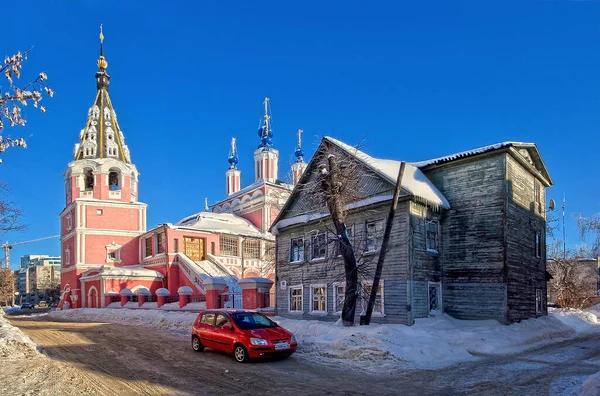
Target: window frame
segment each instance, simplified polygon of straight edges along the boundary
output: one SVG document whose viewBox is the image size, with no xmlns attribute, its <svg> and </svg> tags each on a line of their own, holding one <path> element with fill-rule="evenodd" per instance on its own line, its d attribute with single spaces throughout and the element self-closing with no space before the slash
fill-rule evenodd
<svg viewBox="0 0 600 396">
<path fill-rule="evenodd" d="M 385 317 L 384 292 L 385 294 L 384 284 L 384 280 L 380 280 L 378 286 L 381 290 L 381 311 L 375 311 L 376 303 L 372 313 L 372 317 Z M 367 288 L 372 288 L 372 282 L 363 281 L 360 286 L 363 288 L 362 309 L 366 312 L 368 304 L 368 300 L 371 293 L 367 293 Z"/>
<path fill-rule="evenodd" d="M 537 207 L 538 212 L 540 213 L 542 212 L 541 197 L 541 185 L 538 181 L 534 179 L 534 201 Z"/>
<path fill-rule="evenodd" d="M 343 305 L 345 301 L 345 282 L 334 282 L 332 285 L 332 297 L 333 307 L 332 309 L 335 314 L 341 316 L 343 309 Z M 338 306 L 338 301 L 340 296 L 338 292 L 337 288 L 341 288 L 340 287 L 343 289 L 343 293 L 341 296 L 342 297 L 340 310 L 337 310 Z"/>
<path fill-rule="evenodd" d="M 377 220 L 365 221 L 364 231 L 365 239 L 364 254 L 372 254 L 376 253 L 380 251 L 383 237 L 384 229 L 384 219 L 379 219 Z M 375 235 L 370 237 L 369 230 L 369 224 L 375 224 Z M 375 246 L 373 250 L 369 250 L 369 241 L 373 238 Z M 378 234 L 377 225 L 380 224 L 381 226 L 380 234 Z M 376 242 L 379 241 L 379 244 Z"/>
<path fill-rule="evenodd" d="M 200 322 L 200 324 L 202 324 L 210 326 L 215 327 L 215 322 L 217 314 L 216 312 L 207 312 L 202 315 Z M 209 315 L 212 315 L 212 323 L 210 323 L 207 321 L 205 321 L 205 317 L 211 316 Z"/>
<path fill-rule="evenodd" d="M 440 228 L 439 219 L 433 218 L 425 221 L 425 247 L 427 252 L 434 253 L 439 253 L 440 239 Z M 433 232 L 429 230 L 429 226 L 433 224 L 435 227 L 435 232 L 433 240 L 433 246 L 431 245 L 430 238 L 430 232 L 433 233 Z"/>
<path fill-rule="evenodd" d="M 288 313 L 293 314 L 303 314 L 304 310 L 303 306 L 304 294 L 303 285 L 296 285 L 288 287 L 289 291 L 288 292 Z M 300 290 L 300 296 L 299 294 L 300 300 L 300 310 L 293 310 L 292 307 L 292 303 L 294 299 L 292 293 L 295 290 Z"/>
<path fill-rule="evenodd" d="M 536 230 L 534 238 L 534 254 L 536 258 L 541 258 L 542 250 L 542 237 L 540 232 Z"/>
<path fill-rule="evenodd" d="M 319 284 L 311 284 L 310 287 L 310 311 L 309 311 L 311 315 L 328 315 L 327 306 L 327 283 L 321 283 Z M 323 289 L 323 294 L 320 296 L 324 299 L 319 299 L 319 305 L 324 304 L 324 310 L 314 310 L 315 296 L 319 295 L 314 293 L 315 289 Z"/>
<path fill-rule="evenodd" d="M 290 238 L 290 263 L 301 263 L 305 262 L 306 256 L 305 242 L 305 238 L 306 237 L 302 236 L 300 237 Z M 298 249 L 298 253 L 297 257 L 295 257 L 294 252 L 294 241 L 297 241 L 300 240 L 303 242 L 299 245 L 297 245 Z M 302 254 L 300 258 L 300 249 Z"/>
<path fill-rule="evenodd" d="M 219 248 L 220 256 L 236 257 L 240 257 L 239 252 L 240 254 L 240 246 L 239 239 L 240 238 L 225 234 L 219 234 Z"/>
<path fill-rule="evenodd" d="M 242 241 L 242 252 L 244 259 L 251 260 L 260 260 L 261 254 L 261 240 L 252 238 L 247 238 Z M 253 253 L 255 254 L 248 254 Z"/>
<path fill-rule="evenodd" d="M 166 253 L 166 233 L 167 232 L 164 231 L 156 233 L 156 238 L 157 254 Z"/>
<path fill-rule="evenodd" d="M 543 315 L 543 289 L 541 288 L 536 288 L 535 291 L 535 303 L 536 315 Z M 539 294 L 539 299 L 538 297 Z"/>
<path fill-rule="evenodd" d="M 327 259 L 328 248 L 327 237 L 326 232 L 319 232 L 321 231 L 310 234 L 310 262 L 323 261 Z M 323 255 L 315 257 L 314 253 L 315 251 L 315 244 L 317 249 L 322 250 Z M 322 241 L 315 243 L 316 238 L 322 238 Z"/>
<path fill-rule="evenodd" d="M 152 257 L 153 253 L 153 248 L 152 244 L 153 240 L 152 236 L 147 236 L 149 237 L 144 238 L 144 258 L 151 257 Z"/>
</svg>

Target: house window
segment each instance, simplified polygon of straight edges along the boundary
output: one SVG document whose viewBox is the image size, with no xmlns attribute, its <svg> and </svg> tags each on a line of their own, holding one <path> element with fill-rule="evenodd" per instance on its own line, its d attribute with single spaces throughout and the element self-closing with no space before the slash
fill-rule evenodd
<svg viewBox="0 0 600 396">
<path fill-rule="evenodd" d="M 540 184 L 536 181 L 534 181 L 534 196 L 535 204 L 537 209 L 540 213 L 542 212 L 541 197 L 541 188 Z"/>
<path fill-rule="evenodd" d="M 438 240 L 438 235 L 439 223 L 437 219 L 433 219 L 435 220 L 430 220 L 426 222 L 426 250 L 434 252 L 438 252 L 439 245 Z"/>
<path fill-rule="evenodd" d="M 541 258 L 541 246 L 542 248 L 541 234 L 538 232 L 536 232 L 535 237 L 535 257 L 537 258 Z"/>
<path fill-rule="evenodd" d="M 302 237 L 298 238 L 294 238 L 291 240 L 290 261 L 291 262 L 303 262 L 304 260 L 304 239 L 305 238 Z"/>
<path fill-rule="evenodd" d="M 243 241 L 243 255 L 245 259 L 260 259 L 260 240 L 250 239 L 248 239 Z"/>
<path fill-rule="evenodd" d="M 323 259 L 326 258 L 327 248 L 326 233 L 319 233 L 311 236 L 311 260 Z"/>
<path fill-rule="evenodd" d="M 225 235 L 220 235 L 219 239 L 220 243 L 220 252 L 221 256 L 232 256 L 239 257 L 239 249 L 238 238 L 233 237 Z"/>
<path fill-rule="evenodd" d="M 145 238 L 145 257 L 149 257 L 152 256 L 152 237 L 149 237 Z"/>
<path fill-rule="evenodd" d="M 71 251 L 70 247 L 67 246 L 65 250 L 65 260 L 64 258 L 65 265 L 70 265 L 71 261 Z"/>
<path fill-rule="evenodd" d="M 347 225 L 347 234 L 349 241 L 352 246 L 354 246 L 354 225 Z M 336 256 L 341 256 L 341 239 L 337 239 L 335 246 L 336 252 Z"/>
<path fill-rule="evenodd" d="M 108 176 L 109 184 L 109 190 L 114 191 L 115 191 L 120 189 L 119 180 L 119 173 L 116 171 L 110 171 Z"/>
<path fill-rule="evenodd" d="M 101 209 L 97 209 L 97 215 L 103 215 L 103 210 Z"/>
<path fill-rule="evenodd" d="M 366 222 L 366 241 L 365 252 L 374 252 L 378 251 L 381 247 L 383 232 L 384 224 L 382 219 L 377 221 Z"/>
<path fill-rule="evenodd" d="M 384 314 L 383 288 L 383 281 L 380 281 L 380 283 L 378 286 L 375 302 L 373 309 L 373 314 L 382 315 Z M 363 286 L 363 299 L 362 297 L 363 310 L 366 312 L 372 288 L 372 283 L 364 283 Z"/>
<path fill-rule="evenodd" d="M 538 289 L 535 289 L 536 307 L 536 314 L 543 314 L 543 298 L 542 289 Z"/>
<path fill-rule="evenodd" d="M 178 253 L 179 251 L 179 240 L 178 238 L 174 238 L 174 253 Z"/>
<path fill-rule="evenodd" d="M 158 254 L 163 253 L 165 253 L 166 249 L 166 239 L 165 232 L 161 232 L 157 234 L 156 233 L 157 247 L 157 252 Z"/>
<path fill-rule="evenodd" d="M 326 284 L 319 284 L 317 285 L 311 285 L 311 298 L 312 304 L 311 309 L 311 313 L 326 313 L 327 309 L 326 300 L 327 300 L 326 295 L 327 289 Z"/>
<path fill-rule="evenodd" d="M 298 286 L 294 287 L 290 287 L 290 300 L 289 311 L 292 312 L 302 312 L 303 310 L 303 295 L 302 286 Z"/>
<path fill-rule="evenodd" d="M 334 312 L 338 314 L 341 314 L 343 307 L 345 299 L 345 285 L 341 283 L 334 283 L 333 288 L 333 300 L 335 305 L 334 308 Z"/>
</svg>

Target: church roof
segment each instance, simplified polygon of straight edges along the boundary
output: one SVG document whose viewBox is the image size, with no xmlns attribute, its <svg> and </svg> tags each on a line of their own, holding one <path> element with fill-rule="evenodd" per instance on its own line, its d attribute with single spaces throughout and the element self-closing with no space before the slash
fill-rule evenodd
<svg viewBox="0 0 600 396">
<path fill-rule="evenodd" d="M 108 64 L 103 54 L 103 36 L 101 30 L 100 37 L 101 41 L 100 48 L 100 56 L 97 62 L 99 68 L 95 75 L 97 88 L 97 94 L 93 104 L 88 112 L 88 116 L 85 128 L 80 131 L 80 142 L 75 145 L 74 156 L 74 160 L 87 159 L 92 159 L 113 158 L 126 163 L 131 163 L 130 154 L 129 150 L 124 140 L 124 136 L 118 124 L 117 117 L 108 93 L 110 77 L 106 71 Z"/>
<path fill-rule="evenodd" d="M 230 213 L 222 213 L 208 212 L 204 211 L 186 217 L 175 223 L 173 228 L 183 228 L 214 233 L 239 235 L 260 238 L 265 236 L 260 230 L 247 220 Z"/>
</svg>

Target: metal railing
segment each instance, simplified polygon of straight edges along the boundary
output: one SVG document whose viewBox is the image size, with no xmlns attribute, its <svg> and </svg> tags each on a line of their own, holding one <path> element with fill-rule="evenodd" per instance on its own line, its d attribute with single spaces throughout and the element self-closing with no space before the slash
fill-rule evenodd
<svg viewBox="0 0 600 396">
<path fill-rule="evenodd" d="M 195 302 L 205 302 L 206 300 L 206 296 L 204 295 L 191 295 L 189 301 L 190 303 Z"/>
</svg>

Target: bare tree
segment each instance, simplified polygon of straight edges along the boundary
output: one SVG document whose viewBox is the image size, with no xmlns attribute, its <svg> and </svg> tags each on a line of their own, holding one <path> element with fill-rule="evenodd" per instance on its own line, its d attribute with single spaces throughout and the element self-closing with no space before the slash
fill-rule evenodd
<svg viewBox="0 0 600 396">
<path fill-rule="evenodd" d="M 4 62 L 0 66 L 0 74 L 5 76 L 8 83 L 8 89 L 3 90 L 0 85 L 0 153 L 11 147 L 18 146 L 26 148 L 26 140 L 23 138 L 14 138 L 3 136 L 2 131 L 6 122 L 11 126 L 24 126 L 26 121 L 22 114 L 22 107 L 26 106 L 30 103 L 42 112 L 46 111 L 45 107 L 39 104 L 45 94 L 52 97 L 54 93 L 45 83 L 47 76 L 45 72 L 39 73 L 37 77 L 23 85 L 19 86 L 16 81 L 20 79 L 23 62 L 31 50 L 22 53 L 20 52 L 12 56 L 5 58 Z"/>
<path fill-rule="evenodd" d="M 8 269 L 0 269 L 0 301 L 4 302 L 8 304 L 13 305 L 14 293 L 14 288 L 15 278 L 12 270 Z"/>
<path fill-rule="evenodd" d="M 20 222 L 22 214 L 22 210 L 18 207 L 16 203 L 9 200 L 8 195 L 9 189 L 5 182 L 0 182 L 0 237 L 11 231 L 22 231 L 27 227 Z"/>
<path fill-rule="evenodd" d="M 562 307 L 577 308 L 583 308 L 589 305 L 593 298 L 597 296 L 598 292 L 598 261 L 594 259 L 585 260 L 586 257 L 590 257 L 590 252 L 582 248 L 577 251 L 569 250 L 565 256 L 564 254 L 561 241 L 558 241 L 549 247 L 548 254 L 547 270 L 552 277 L 548 283 L 548 290 L 550 298 Z"/>
</svg>

